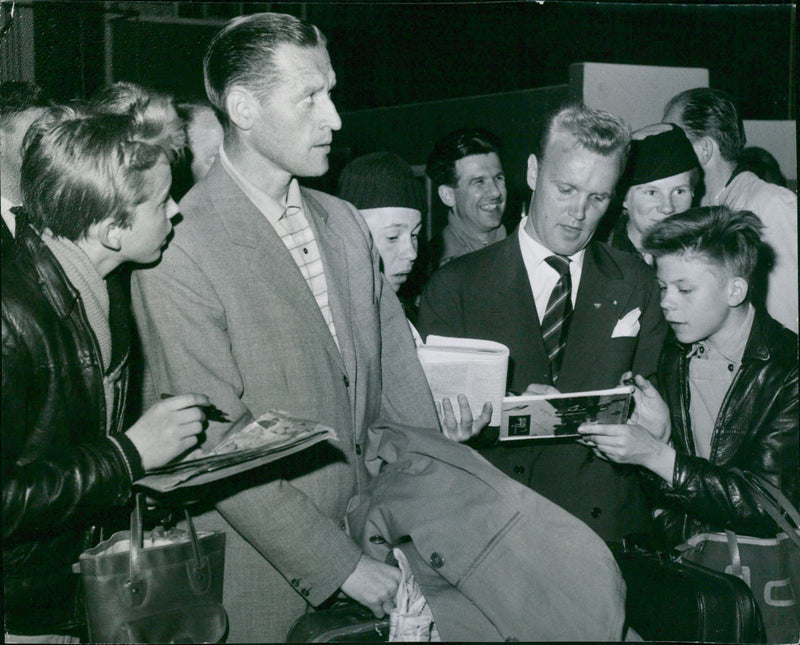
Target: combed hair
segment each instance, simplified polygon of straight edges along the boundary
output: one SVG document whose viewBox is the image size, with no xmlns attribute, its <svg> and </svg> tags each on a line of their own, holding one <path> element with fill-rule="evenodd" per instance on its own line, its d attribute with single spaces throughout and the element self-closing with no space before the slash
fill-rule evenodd
<svg viewBox="0 0 800 645">
<path fill-rule="evenodd" d="M 120 81 L 101 89 L 88 103 L 90 109 L 97 112 L 130 116 L 137 122 L 137 139 L 161 148 L 170 162 L 175 161 L 185 148 L 186 140 L 184 125 L 175 107 L 173 98 L 168 94 L 130 82 Z"/>
<path fill-rule="evenodd" d="M 600 155 L 607 156 L 619 154 L 623 166 L 626 160 L 631 138 L 630 129 L 620 118 L 606 111 L 595 109 L 579 102 L 568 104 L 559 108 L 547 118 L 539 141 L 538 154 L 539 162 L 543 163 L 546 149 L 549 142 L 557 133 L 566 133 L 575 138 L 581 147 Z"/>
<path fill-rule="evenodd" d="M 226 131 L 231 127 L 225 105 L 228 91 L 236 84 L 248 89 L 260 98 L 265 96 L 278 80 L 274 60 L 275 53 L 281 45 L 288 44 L 300 47 L 327 47 L 327 39 L 316 26 L 290 15 L 277 13 L 258 13 L 232 19 L 212 38 L 203 60 L 204 83 L 208 98 Z"/>
<path fill-rule="evenodd" d="M 725 206 L 708 206 L 695 208 L 666 218 L 652 227 L 643 240 L 644 249 L 656 258 L 666 255 L 698 255 L 725 269 L 731 276 L 744 278 L 752 286 L 762 244 L 761 235 L 763 225 L 757 216 L 749 211 L 733 211 Z"/>
<path fill-rule="evenodd" d="M 162 157 L 164 149 L 150 141 L 141 124 L 133 116 L 93 112 L 85 107 L 63 106 L 50 109 L 30 127 L 24 139 L 21 184 L 24 207 L 35 226 L 49 228 L 55 236 L 75 241 L 81 240 L 92 225 L 111 216 L 119 226 L 130 227 L 133 208 L 152 196 L 145 192 L 144 173 L 154 167 Z"/>
<path fill-rule="evenodd" d="M 455 187 L 459 179 L 456 172 L 456 162 L 460 159 L 471 155 L 495 153 L 499 156 L 502 145 L 501 139 L 486 129 L 475 127 L 468 127 L 452 131 L 438 140 L 427 160 L 425 172 L 437 188 L 442 185 Z"/>
<path fill-rule="evenodd" d="M 670 100 L 665 107 L 664 116 L 674 109 L 680 109 L 682 125 L 691 140 L 696 141 L 705 136 L 713 138 L 717 143 L 722 157 L 732 163 L 737 163 L 746 145 L 746 138 L 743 123 L 731 95 L 722 90 L 703 87 L 691 89 L 681 92 Z"/>
</svg>

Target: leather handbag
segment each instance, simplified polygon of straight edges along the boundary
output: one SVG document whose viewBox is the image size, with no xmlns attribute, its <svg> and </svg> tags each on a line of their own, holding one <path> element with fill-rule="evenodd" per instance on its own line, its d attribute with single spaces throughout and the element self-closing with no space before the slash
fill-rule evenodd
<svg viewBox="0 0 800 645">
<path fill-rule="evenodd" d="M 330 607 L 307 613 L 297 619 L 291 628 L 286 638 L 286 643 L 343 642 L 384 642 L 388 640 L 390 629 L 390 617 L 380 619 L 376 618 L 369 609 L 350 599 L 339 599 Z"/>
<path fill-rule="evenodd" d="M 759 538 L 739 535 L 729 530 L 719 533 L 705 533 L 696 535 L 677 547 L 683 561 L 695 563 L 739 577 L 749 585 L 759 605 L 769 643 L 800 643 L 800 528 L 800 514 L 780 490 L 762 477 L 736 470 L 750 483 L 753 494 L 761 507 L 770 515 L 781 530 L 774 538 Z"/>
<path fill-rule="evenodd" d="M 137 643 L 182 643 L 221 642 L 227 631 L 227 615 L 222 604 L 222 589 L 224 566 L 225 534 L 219 531 L 197 534 L 188 511 L 184 511 L 188 530 L 171 529 L 167 531 L 160 527 L 145 533 L 142 529 L 143 495 L 137 494 L 135 507 L 131 515 L 130 531 L 119 531 L 97 546 L 81 554 L 78 565 L 84 588 L 88 630 L 90 642 Z"/>
<path fill-rule="evenodd" d="M 673 554 L 636 546 L 630 547 L 624 539 L 622 545 L 610 545 L 626 584 L 626 621 L 644 641 L 693 642 L 708 643 L 765 643 L 764 630 L 758 606 L 748 585 L 738 578 L 689 562 L 677 561 Z"/>
</svg>

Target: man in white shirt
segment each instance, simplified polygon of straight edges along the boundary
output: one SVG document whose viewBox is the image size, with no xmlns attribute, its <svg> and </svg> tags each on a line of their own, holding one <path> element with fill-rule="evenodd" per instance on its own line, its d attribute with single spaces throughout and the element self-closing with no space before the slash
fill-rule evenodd
<svg viewBox="0 0 800 645">
<path fill-rule="evenodd" d="M 755 284 L 755 304 L 765 300 L 766 309 L 772 317 L 796 334 L 798 330 L 798 313 L 797 196 L 791 190 L 763 181 L 752 172 L 740 170 L 737 166 L 746 142 L 743 124 L 733 101 L 725 91 L 709 88 L 696 88 L 682 92 L 671 99 L 665 108 L 663 121 L 674 123 L 683 128 L 692 143 L 704 173 L 705 192 L 700 205 L 726 205 L 733 211 L 747 210 L 756 214 L 764 225 L 761 237 L 774 257 L 764 260 L 760 268 L 766 285 Z"/>
<path fill-rule="evenodd" d="M 11 208 L 21 205 L 20 171 L 22 162 L 21 149 L 24 136 L 32 122 L 42 114 L 46 105 L 41 88 L 27 82 L 15 81 L 6 81 L 0 87 L 0 211 L 2 215 L 2 239 L 4 244 L 10 241 L 15 235 L 15 218 Z"/>
</svg>

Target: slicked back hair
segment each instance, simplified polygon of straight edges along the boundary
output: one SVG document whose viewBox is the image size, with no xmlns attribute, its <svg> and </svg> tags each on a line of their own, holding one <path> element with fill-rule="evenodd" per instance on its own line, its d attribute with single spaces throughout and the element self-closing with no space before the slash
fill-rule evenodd
<svg viewBox="0 0 800 645">
<path fill-rule="evenodd" d="M 130 226 L 133 208 L 152 196 L 145 192 L 144 172 L 153 168 L 165 154 L 165 148 L 152 142 L 133 116 L 91 112 L 85 108 L 63 106 L 50 109 L 30 127 L 24 140 L 21 179 L 24 206 L 33 223 L 41 228 L 48 227 L 55 236 L 77 241 L 83 238 L 92 225 L 111 216 L 120 226 Z"/>
<path fill-rule="evenodd" d="M 606 111 L 596 109 L 579 102 L 563 106 L 550 115 L 546 121 L 540 137 L 537 156 L 540 164 L 545 163 L 545 153 L 549 142 L 558 134 L 567 134 L 572 136 L 580 146 L 596 154 L 604 156 L 618 156 L 620 163 L 620 174 L 624 170 L 631 139 L 630 129 L 620 118 Z"/>
<path fill-rule="evenodd" d="M 426 172 L 436 188 L 442 185 L 455 187 L 459 179 L 456 172 L 456 162 L 465 157 L 474 155 L 494 153 L 499 156 L 502 144 L 499 138 L 488 130 L 477 127 L 469 127 L 452 131 L 438 140 L 427 160 L 426 167 Z"/>
<path fill-rule="evenodd" d="M 643 240 L 644 249 L 656 258 L 675 254 L 679 255 L 698 256 L 725 271 L 731 276 L 744 278 L 752 288 L 762 243 L 761 232 L 763 225 L 757 216 L 749 211 L 731 211 L 727 206 L 705 206 L 691 209 L 668 217 L 653 226 Z"/>
<path fill-rule="evenodd" d="M 671 99 L 665 107 L 664 117 L 674 108 L 680 110 L 682 125 L 690 139 L 694 142 L 708 135 L 716 141 L 723 159 L 731 163 L 737 163 L 746 145 L 746 138 L 743 123 L 732 97 L 725 91 L 706 87 L 690 89 L 680 93 Z"/>
<path fill-rule="evenodd" d="M 303 47 L 327 47 L 327 39 L 316 26 L 290 15 L 277 13 L 260 13 L 233 18 L 212 38 L 203 60 L 204 82 L 207 96 L 226 132 L 231 128 L 225 105 L 227 94 L 233 86 L 238 85 L 248 89 L 260 98 L 266 95 L 278 80 L 274 59 L 279 46 L 287 44 Z"/>
</svg>

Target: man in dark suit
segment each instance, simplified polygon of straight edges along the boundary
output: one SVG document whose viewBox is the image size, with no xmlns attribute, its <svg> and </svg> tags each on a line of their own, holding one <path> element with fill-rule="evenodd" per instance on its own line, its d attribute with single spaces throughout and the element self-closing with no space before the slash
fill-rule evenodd
<svg viewBox="0 0 800 645">
<path fill-rule="evenodd" d="M 510 347 L 508 386 L 509 391 L 568 392 L 613 388 L 627 370 L 645 376 L 653 375 L 667 329 L 660 310 L 657 288 L 651 269 L 640 259 L 591 239 L 608 205 L 624 165 L 629 141 L 628 129 L 616 116 L 581 105 L 572 105 L 555 112 L 544 128 L 539 154 L 530 154 L 526 178 L 533 192 L 529 213 L 517 230 L 504 241 L 451 262 L 434 275 L 422 296 L 419 325 L 422 335 L 435 334 L 496 340 Z M 482 453 L 503 472 L 526 484 L 583 520 L 607 541 L 649 529 L 649 515 L 634 473 L 594 457 L 589 449 L 568 439 L 483 448 Z M 493 437 L 481 437 L 484 443 L 492 443 Z"/>
</svg>

